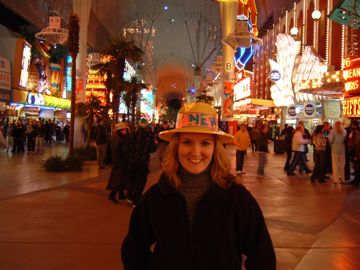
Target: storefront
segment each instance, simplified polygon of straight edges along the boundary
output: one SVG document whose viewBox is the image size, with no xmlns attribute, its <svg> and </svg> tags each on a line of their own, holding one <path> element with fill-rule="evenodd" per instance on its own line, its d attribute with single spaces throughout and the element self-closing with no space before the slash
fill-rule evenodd
<svg viewBox="0 0 360 270">
<path fill-rule="evenodd" d="M 0 116 L 4 116 L 6 115 L 7 107 L 10 103 L 11 99 L 11 78 L 10 61 L 4 57 L 0 56 Z"/>
<path fill-rule="evenodd" d="M 326 121 L 333 122 L 341 118 L 341 104 L 339 98 L 342 92 L 338 90 L 339 78 L 334 79 L 336 74 L 329 74 L 327 62 L 316 54 L 311 46 L 305 46 L 302 53 L 301 42 L 286 34 L 278 34 L 276 38 L 276 46 L 278 53 L 276 61 L 271 59 L 269 60 L 270 68 L 269 80 L 274 84 L 271 87 L 271 95 L 276 106 L 281 108 L 281 125 L 286 123 L 295 126 L 301 121 L 304 122 L 306 128 L 311 131 L 318 125 Z M 328 79 L 336 81 L 337 84 L 329 83 Z"/>
<path fill-rule="evenodd" d="M 240 123 L 246 122 L 245 123 L 253 124 L 258 121 L 271 121 L 272 118 L 267 118 L 267 116 L 273 114 L 274 102 L 271 100 L 251 98 L 251 77 L 245 77 L 238 81 L 234 86 L 234 92 L 233 115 L 233 120 L 234 120 Z"/>
<path fill-rule="evenodd" d="M 11 105 L 14 106 L 17 112 L 16 117 L 34 118 L 51 119 L 59 119 L 63 120 L 71 118 L 70 117 L 69 113 L 71 105 L 70 100 L 66 99 L 59 98 L 38 93 L 31 92 L 20 90 L 13 90 L 13 96 Z"/>
</svg>

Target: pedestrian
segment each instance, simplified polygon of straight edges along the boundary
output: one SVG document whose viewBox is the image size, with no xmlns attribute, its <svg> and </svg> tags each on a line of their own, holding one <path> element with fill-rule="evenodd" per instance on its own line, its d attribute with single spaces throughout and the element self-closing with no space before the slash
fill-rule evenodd
<svg viewBox="0 0 360 270">
<path fill-rule="evenodd" d="M 308 167 L 306 163 L 305 143 L 306 144 L 310 142 L 310 140 L 308 139 L 304 139 L 304 126 L 302 125 L 298 125 L 295 130 L 292 140 L 292 147 L 293 155 L 289 168 L 287 175 L 289 176 L 293 176 L 297 175 L 294 172 L 298 164 L 300 166 L 299 170 L 301 171 L 305 171 L 305 173 L 309 173 L 312 172 Z"/>
<path fill-rule="evenodd" d="M 303 126 L 304 129 L 303 138 L 309 140 L 310 142 L 311 138 L 311 135 L 308 129 L 306 128 L 305 127 L 304 122 L 301 121 L 300 120 L 299 125 Z M 308 144 L 306 144 L 308 143 L 304 144 L 305 149 L 304 154 L 305 152 L 305 161 L 309 161 L 308 157 L 307 156 L 307 155 L 309 151 Z"/>
<path fill-rule="evenodd" d="M 95 139 L 97 152 L 97 156 L 98 168 L 101 169 L 105 168 L 105 162 L 108 139 L 108 136 L 106 128 L 104 126 L 104 122 L 102 118 L 98 118 L 97 121 L 98 126 L 96 127 L 95 134 Z"/>
<path fill-rule="evenodd" d="M 348 128 L 346 128 L 345 149 L 345 180 L 350 182 L 353 180 L 352 177 L 354 174 L 353 172 L 355 167 L 355 163 L 354 159 L 356 152 L 356 146 L 355 139 L 357 135 L 358 133 L 359 135 L 359 123 L 355 120 L 353 120 Z"/>
<path fill-rule="evenodd" d="M 331 147 L 329 141 L 329 136 L 330 132 L 332 129 L 329 122 L 326 121 L 322 124 L 324 125 L 323 132 L 326 142 L 326 150 L 325 169 L 325 173 L 328 174 L 332 173 L 332 162 Z M 324 178 L 328 179 L 331 178 L 327 176 Z"/>
<path fill-rule="evenodd" d="M 268 152 L 269 129 L 267 125 L 263 125 L 260 129 L 260 135 L 259 135 L 257 148 L 258 152 L 258 168 L 257 173 L 258 177 L 264 177 L 265 175 L 265 168 L 267 161 L 267 156 L 266 156 Z"/>
<path fill-rule="evenodd" d="M 257 151 L 258 140 L 260 135 L 260 126 L 259 124 L 255 124 L 251 131 L 250 135 L 251 139 L 252 151 L 252 153 L 256 153 Z"/>
<path fill-rule="evenodd" d="M 111 190 L 109 194 L 108 198 L 115 203 L 118 203 L 117 196 L 118 193 L 118 199 L 122 200 L 126 199 L 124 191 L 128 189 L 128 179 L 129 175 L 127 174 L 128 168 L 127 164 L 129 155 L 129 135 L 128 128 L 126 123 L 120 122 L 115 125 L 114 131 L 111 140 L 112 164 L 112 169 L 107 187 L 108 190 Z"/>
<path fill-rule="evenodd" d="M 313 134 L 312 137 L 312 143 L 314 147 L 314 166 L 313 173 L 310 178 L 312 183 L 316 180 L 317 180 L 322 183 L 325 182 L 325 161 L 326 145 L 326 141 L 323 134 L 322 129 L 323 131 L 323 125 L 318 125 L 315 129 Z"/>
<path fill-rule="evenodd" d="M 13 122 L 10 122 L 7 128 L 6 133 L 6 154 L 14 148 L 14 140 L 13 133 L 15 125 L 15 120 L 11 121 Z"/>
<path fill-rule="evenodd" d="M 233 140 L 232 136 L 219 130 L 216 111 L 211 105 L 199 102 L 184 105 L 178 112 L 176 128 L 160 133 L 160 137 L 170 142 L 164 166 L 158 182 L 149 189 L 144 195 L 133 211 L 128 232 L 122 245 L 122 259 L 125 270 L 142 269 L 169 269 L 173 270 L 196 269 L 219 269 L 224 270 L 241 269 L 243 257 L 247 256 L 245 262 L 246 269 L 271 270 L 276 268 L 276 259 L 271 239 L 260 208 L 253 196 L 241 185 L 236 183 L 236 177 L 230 173 L 231 165 L 223 145 Z"/>
<path fill-rule="evenodd" d="M 354 155 L 353 159 L 354 165 L 354 173 L 355 179 L 354 177 L 353 185 L 359 188 L 360 186 L 360 132 L 358 132 L 355 134 L 355 138 L 352 139 L 354 143 Z"/>
<path fill-rule="evenodd" d="M 339 183 L 345 184 L 345 146 L 346 130 L 342 127 L 342 123 L 340 121 L 336 121 L 334 127 L 330 132 L 329 137 L 329 143 L 331 147 L 332 172 L 333 174 L 333 183 L 335 184 Z"/>
<path fill-rule="evenodd" d="M 3 134 L 3 127 L 0 123 L 0 146 L 1 150 L 3 148 L 5 149 L 7 145 L 6 142 L 6 140 Z"/>
<path fill-rule="evenodd" d="M 35 147 L 36 153 L 41 154 L 43 154 L 44 150 L 44 144 L 45 130 L 44 125 L 42 120 L 38 120 L 37 123 L 36 134 L 35 143 Z"/>
<path fill-rule="evenodd" d="M 134 206 L 138 203 L 143 191 L 146 184 L 147 177 L 149 170 L 148 170 L 150 158 L 150 154 L 156 151 L 155 137 L 153 132 L 148 129 L 148 123 L 146 119 L 142 118 L 139 122 L 138 129 L 132 133 L 131 138 L 131 151 L 130 151 L 128 164 L 129 170 L 129 174 L 131 177 L 129 185 L 128 196 L 128 201 Z"/>
<path fill-rule="evenodd" d="M 284 167 L 284 171 L 288 171 L 289 169 L 290 163 L 292 156 L 292 139 L 294 131 L 294 128 L 291 126 L 287 126 L 285 130 L 283 135 L 284 137 L 284 144 L 285 150 L 287 157 Z"/>
<path fill-rule="evenodd" d="M 236 149 L 236 173 L 239 174 L 244 174 L 243 167 L 245 156 L 248 148 L 251 142 L 250 137 L 245 124 L 241 124 L 240 127 L 239 131 L 235 133 L 234 141 Z"/>
<path fill-rule="evenodd" d="M 32 120 L 30 119 L 27 126 L 26 130 L 27 144 L 27 151 L 30 152 L 35 152 L 35 148 L 36 132 L 36 128 L 34 120 Z"/>
</svg>

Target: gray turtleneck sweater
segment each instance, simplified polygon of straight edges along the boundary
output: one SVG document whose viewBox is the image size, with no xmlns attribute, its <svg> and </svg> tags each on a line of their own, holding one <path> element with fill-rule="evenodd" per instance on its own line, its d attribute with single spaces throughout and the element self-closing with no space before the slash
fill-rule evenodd
<svg viewBox="0 0 360 270">
<path fill-rule="evenodd" d="M 212 182 L 210 172 L 210 167 L 203 172 L 199 174 L 192 174 L 188 172 L 181 166 L 180 166 L 178 171 L 178 175 L 181 181 L 181 185 L 179 191 L 183 196 L 185 200 L 187 207 L 187 212 L 191 228 L 193 221 L 196 207 L 199 201 L 209 188 Z"/>
</svg>

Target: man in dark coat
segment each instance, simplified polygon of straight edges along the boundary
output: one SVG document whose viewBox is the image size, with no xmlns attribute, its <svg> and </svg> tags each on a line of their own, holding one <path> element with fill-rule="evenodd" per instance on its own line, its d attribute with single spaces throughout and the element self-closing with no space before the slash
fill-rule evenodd
<svg viewBox="0 0 360 270">
<path fill-rule="evenodd" d="M 103 124 L 104 124 L 103 119 L 99 118 L 98 119 L 97 121 L 98 125 L 95 131 L 95 138 L 97 153 L 97 158 L 99 169 L 103 169 L 105 166 L 105 161 L 107 146 L 108 140 L 108 136 L 107 131 Z"/>
<path fill-rule="evenodd" d="M 156 148 L 154 134 L 148 130 L 147 125 L 147 120 L 143 118 L 140 120 L 138 128 L 131 136 L 131 147 L 129 159 L 129 173 L 132 177 L 129 186 L 128 198 L 134 206 L 138 202 L 141 196 L 145 186 L 147 178 L 148 172 L 148 168 L 150 157 L 150 153 L 155 152 Z"/>
<path fill-rule="evenodd" d="M 118 197 L 121 201 L 125 199 L 125 195 L 124 191 L 128 189 L 128 178 L 129 176 L 127 172 L 128 166 L 129 148 L 129 139 L 128 128 L 126 124 L 121 122 L 116 124 L 114 130 L 114 134 L 111 139 L 112 168 L 111 174 L 108 182 L 107 189 L 111 191 L 108 198 L 115 203 L 117 203 L 116 195 L 118 192 Z"/>
</svg>

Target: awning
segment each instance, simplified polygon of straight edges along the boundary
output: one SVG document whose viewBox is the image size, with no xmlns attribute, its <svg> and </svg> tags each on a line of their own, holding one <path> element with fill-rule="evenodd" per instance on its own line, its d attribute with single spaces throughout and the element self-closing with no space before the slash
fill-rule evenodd
<svg viewBox="0 0 360 270">
<path fill-rule="evenodd" d="M 313 88 L 304 88 L 299 90 L 299 92 L 309 94 L 318 95 L 330 98 L 340 98 L 343 94 L 344 86 L 344 82 L 330 82 L 328 83 L 326 82 L 321 85 L 321 87 Z"/>
<path fill-rule="evenodd" d="M 265 99 L 259 99 L 247 98 L 245 99 L 234 101 L 234 107 L 239 107 L 249 105 L 253 105 L 265 107 L 276 107 L 273 100 Z"/>
<path fill-rule="evenodd" d="M 251 99 L 251 104 L 261 106 L 271 107 L 275 107 L 274 101 L 273 100 L 263 99 Z"/>
</svg>

